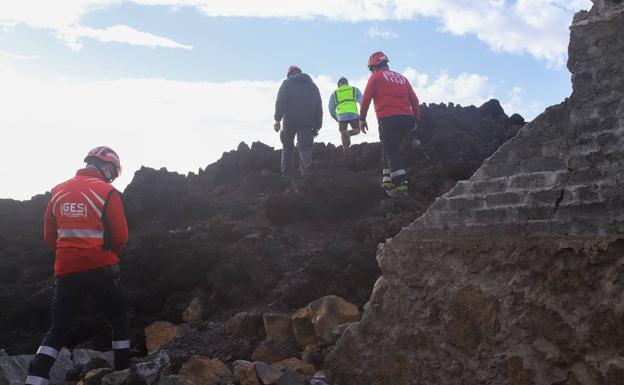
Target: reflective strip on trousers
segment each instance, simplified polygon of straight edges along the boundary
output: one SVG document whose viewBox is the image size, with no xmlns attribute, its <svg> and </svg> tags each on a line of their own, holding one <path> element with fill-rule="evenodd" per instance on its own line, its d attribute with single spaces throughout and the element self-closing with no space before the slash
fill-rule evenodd
<svg viewBox="0 0 624 385">
<path fill-rule="evenodd" d="M 37 351 L 36 354 L 41 354 L 46 355 L 55 359 L 58 357 L 59 353 L 60 352 L 56 349 L 48 346 L 40 346 Z"/>
<path fill-rule="evenodd" d="M 49 383 L 49 379 L 43 378 L 44 377 L 32 376 L 28 376 L 25 381 L 25 384 L 28 385 L 46 385 Z"/>
<path fill-rule="evenodd" d="M 391 180 L 392 180 L 390 176 L 383 176 L 382 181 L 382 182 L 386 183 L 384 182 L 391 182 Z"/>
<path fill-rule="evenodd" d="M 97 230 L 73 229 L 64 229 L 62 230 L 58 230 L 58 238 L 104 238 L 104 232 Z"/>
<path fill-rule="evenodd" d="M 383 175 L 390 175 L 391 171 L 390 169 L 383 169 Z"/>
<path fill-rule="evenodd" d="M 393 178 L 399 176 L 407 174 L 405 173 L 407 172 L 403 169 L 400 169 L 393 172 L 391 172 L 390 176 Z"/>
<path fill-rule="evenodd" d="M 114 350 L 125 349 L 129 349 L 130 347 L 130 340 L 121 340 L 117 341 L 112 341 L 112 347 Z"/>
</svg>

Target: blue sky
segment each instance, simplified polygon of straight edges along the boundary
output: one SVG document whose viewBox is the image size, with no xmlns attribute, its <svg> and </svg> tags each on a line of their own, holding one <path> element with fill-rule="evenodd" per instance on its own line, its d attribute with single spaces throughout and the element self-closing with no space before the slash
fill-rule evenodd
<svg viewBox="0 0 624 385">
<path fill-rule="evenodd" d="M 591 7 L 590 0 L 438 0 L 434 3 L 421 0 L 344 1 L 341 8 L 329 0 L 291 2 L 284 0 L 249 1 L 239 0 L 72 0 L 52 2 L 44 0 L 13 0 L 0 4 L 0 100 L 6 109 L 0 111 L 0 126 L 5 133 L 0 161 L 21 166 L 1 171 L 0 198 L 26 199 L 70 176 L 90 147 L 108 144 L 119 152 L 126 171 L 116 186 L 121 189 L 131 180 L 133 172 L 142 165 L 186 173 L 206 166 L 239 142 L 260 140 L 279 148 L 279 138 L 271 131 L 274 98 L 288 65 L 295 64 L 314 77 L 326 103 L 338 77 L 346 76 L 363 89 L 368 75 L 365 64 L 370 53 L 382 49 L 390 58 L 391 67 L 407 75 L 423 103 L 451 102 L 477 105 L 492 97 L 500 99 L 509 114 L 518 112 L 531 120 L 547 106 L 561 102 L 570 92 L 570 76 L 565 66 L 568 26 L 575 11 Z M 327 113 L 320 140 L 340 143 L 336 126 Z M 48 153 L 53 148 L 55 163 L 43 162 L 32 154 Z M 23 181 L 23 172 L 38 175 L 31 183 Z M 355 141 L 376 140 L 376 131 Z"/>
</svg>

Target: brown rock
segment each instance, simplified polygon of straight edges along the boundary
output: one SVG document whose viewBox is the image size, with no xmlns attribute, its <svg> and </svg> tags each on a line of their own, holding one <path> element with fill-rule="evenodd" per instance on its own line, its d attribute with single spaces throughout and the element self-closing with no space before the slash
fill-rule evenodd
<svg viewBox="0 0 624 385">
<path fill-rule="evenodd" d="M 239 312 L 228 320 L 225 326 L 226 334 L 230 336 L 247 337 L 254 337 L 259 336 L 263 337 L 265 334 L 262 314 L 255 312 Z"/>
<path fill-rule="evenodd" d="M 313 315 L 312 321 L 317 335 L 324 344 L 333 344 L 335 341 L 332 331 L 338 325 L 349 322 L 356 322 L 359 318 L 360 314 L 357 306 L 348 302 L 342 298 L 334 295 L 330 295 L 317 300 L 308 305 Z"/>
<path fill-rule="evenodd" d="M 234 376 L 236 381 L 242 385 L 262 385 L 256 374 L 254 367 L 254 363 L 247 361 L 242 360 L 238 360 L 233 363 L 234 369 Z"/>
<path fill-rule="evenodd" d="M 481 343 L 491 341 L 492 337 L 499 329 L 498 316 L 498 308 L 495 299 L 489 297 L 482 291 L 476 288 L 468 287 L 459 291 L 455 297 L 452 304 L 452 319 L 449 326 L 451 339 L 453 344 L 465 350 L 470 351 L 476 350 Z"/>
<path fill-rule="evenodd" d="M 153 352 L 176 337 L 182 334 L 182 330 L 179 326 L 167 321 L 156 321 L 144 329 L 146 340 L 147 352 Z"/>
<path fill-rule="evenodd" d="M 109 368 L 97 368 L 88 371 L 85 375 L 83 379 L 78 382 L 78 385 L 100 385 L 102 379 L 105 375 L 113 372 L 113 369 Z"/>
<path fill-rule="evenodd" d="M 294 339 L 286 341 L 280 341 L 269 338 L 267 338 L 259 344 L 252 354 L 251 358 L 255 361 L 260 361 L 270 363 L 274 363 L 292 357 L 299 355 Z"/>
<path fill-rule="evenodd" d="M 201 301 L 199 298 L 195 297 L 187 307 L 184 311 L 182 315 L 182 319 L 187 323 L 192 323 L 200 319 L 202 310 Z"/>
<path fill-rule="evenodd" d="M 350 325 L 351 325 L 355 324 L 351 322 L 347 323 L 343 323 L 338 325 L 332 329 L 332 335 L 334 339 L 334 340 L 338 340 L 340 337 Z"/>
<path fill-rule="evenodd" d="M 314 374 L 316 372 L 316 368 L 312 365 L 295 358 L 290 358 L 286 359 L 272 365 L 273 367 L 283 371 L 295 371 L 305 375 L 307 378 L 311 378 Z"/>
<path fill-rule="evenodd" d="M 267 337 L 270 338 L 281 341 L 286 341 L 294 337 L 291 316 L 286 314 L 274 313 L 265 313 L 263 316 L 263 320 L 266 333 Z"/>
<path fill-rule="evenodd" d="M 266 385 L 273 384 L 281 378 L 283 374 L 282 370 L 272 365 L 269 365 L 263 362 L 257 362 L 254 366 L 255 372 L 257 376 L 261 383 Z"/>
<path fill-rule="evenodd" d="M 179 375 L 185 378 L 196 385 L 224 385 L 233 379 L 232 373 L 223 362 L 217 359 L 210 359 L 206 357 L 198 356 L 193 356 L 184 364 L 180 370 Z"/>
<path fill-rule="evenodd" d="M 519 357 L 512 357 L 507 360 L 507 375 L 512 385 L 529 385 L 532 383 L 530 379 L 530 373 L 525 367 L 523 360 Z"/>
<path fill-rule="evenodd" d="M 186 378 L 179 375 L 170 375 L 166 376 L 162 376 L 159 380 L 157 385 L 194 385 L 194 383 L 193 383 Z"/>
<path fill-rule="evenodd" d="M 323 361 L 323 355 L 321 347 L 317 345 L 307 345 L 301 353 L 301 357 L 303 361 L 314 366 L 320 365 Z"/>
<path fill-rule="evenodd" d="M 319 339 L 316 333 L 312 319 L 313 315 L 309 306 L 298 309 L 291 317 L 292 321 L 293 331 L 298 346 L 303 347 L 319 344 Z"/>
</svg>

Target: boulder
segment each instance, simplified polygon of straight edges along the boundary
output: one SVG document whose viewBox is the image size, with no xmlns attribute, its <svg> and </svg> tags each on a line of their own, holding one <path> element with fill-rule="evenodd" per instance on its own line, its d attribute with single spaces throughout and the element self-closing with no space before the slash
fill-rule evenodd
<svg viewBox="0 0 624 385">
<path fill-rule="evenodd" d="M 226 385 L 233 379 L 233 375 L 224 363 L 218 359 L 212 359 L 201 356 L 193 356 L 185 363 L 183 365 L 178 374 L 196 385 Z"/>
<path fill-rule="evenodd" d="M 258 379 L 259 379 L 261 384 L 268 385 L 273 384 L 282 377 L 283 371 L 276 367 L 263 362 L 256 362 L 254 365 L 254 369 Z"/>
<path fill-rule="evenodd" d="M 145 361 L 132 365 L 129 369 L 113 372 L 104 376 L 101 381 L 102 385 L 153 385 L 157 383 L 162 375 L 170 369 L 170 360 L 169 355 L 165 350 L 161 350 L 154 354 L 146 357 Z"/>
<path fill-rule="evenodd" d="M 254 363 L 248 361 L 242 360 L 238 360 L 233 363 L 234 373 L 234 377 L 236 381 L 242 385 L 261 385 L 261 383 L 257 376 Z"/>
<path fill-rule="evenodd" d="M 274 363 L 292 357 L 299 355 L 294 339 L 286 341 L 281 341 L 268 338 L 259 344 L 252 354 L 251 358 L 255 361 L 260 361 L 270 363 Z"/>
<path fill-rule="evenodd" d="M 263 336 L 264 334 L 263 317 L 261 313 L 253 311 L 249 312 L 239 312 L 229 319 L 225 325 L 225 331 L 228 336 L 241 337 L 250 337 Z"/>
<path fill-rule="evenodd" d="M 65 377 L 65 381 L 78 381 L 85 378 L 89 372 L 95 369 L 108 368 L 112 368 L 112 364 L 104 358 L 100 357 L 95 357 L 90 359 L 87 363 L 75 365 L 73 368 L 66 372 Z M 79 360 L 74 359 L 74 363 L 79 362 Z M 104 373 L 100 378 L 103 377 Z"/>
<path fill-rule="evenodd" d="M 137 371 L 129 369 L 125 369 L 127 370 L 113 372 L 105 375 L 101 381 L 101 385 L 149 385 L 145 378 L 138 373 Z"/>
<path fill-rule="evenodd" d="M 490 156 L 468 180 L 461 182 L 439 198 L 412 223 L 378 248 L 377 258 L 382 274 L 375 285 L 361 321 L 346 330 L 324 362 L 344 385 L 379 384 L 602 384 L 622 384 L 624 341 L 622 310 L 624 235 L 624 70 L 624 2 L 596 0 L 593 9 L 577 13 L 572 23 L 567 65 L 572 75 L 572 95 L 560 104 L 548 108 Z M 497 114 L 495 106 L 487 107 Z"/>
<path fill-rule="evenodd" d="M 308 378 L 312 377 L 316 371 L 316 368 L 312 365 L 295 358 L 289 358 L 273 364 L 271 366 L 280 370 L 284 372 L 289 371 L 294 371 L 302 374 Z"/>
<path fill-rule="evenodd" d="M 302 374 L 298 372 L 292 371 L 286 371 L 275 383 L 275 385 L 307 385 L 306 377 Z"/>
<path fill-rule="evenodd" d="M 314 366 L 320 366 L 324 359 L 324 351 L 322 346 L 316 345 L 307 345 L 301 353 L 301 359 L 305 362 Z"/>
<path fill-rule="evenodd" d="M 267 337 L 275 340 L 282 341 L 286 341 L 290 340 L 294 337 L 293 330 L 293 326 L 291 316 L 287 314 L 273 313 L 264 313 L 263 316 L 263 320 L 266 333 Z"/>
<path fill-rule="evenodd" d="M 310 310 L 308 306 L 298 309 L 292 316 L 292 320 L 293 332 L 298 346 L 303 348 L 310 345 L 315 345 L 319 343 L 319 339 L 316 333 L 312 319 L 313 315 Z"/>
<path fill-rule="evenodd" d="M 193 323 L 201 318 L 202 308 L 201 301 L 199 298 L 195 297 L 190 303 L 184 311 L 182 315 L 182 319 L 187 323 Z"/>
<path fill-rule="evenodd" d="M 357 306 L 349 302 L 338 296 L 330 295 L 312 302 L 308 306 L 312 315 L 312 321 L 316 334 L 323 343 L 329 345 L 334 343 L 335 339 L 333 333 L 333 329 L 340 324 L 358 321 L 360 314 Z"/>
<path fill-rule="evenodd" d="M 112 351 L 103 352 L 87 349 L 73 349 L 71 352 L 72 360 L 75 365 L 83 365 L 88 364 L 92 361 L 101 363 L 100 359 L 102 359 L 109 363 L 110 368 L 114 365 L 114 352 Z"/>
<path fill-rule="evenodd" d="M 109 368 L 95 368 L 97 369 L 92 369 L 87 372 L 84 376 L 78 383 L 77 385 L 100 385 L 104 376 L 108 374 L 113 372 L 113 369 Z"/>
<path fill-rule="evenodd" d="M 157 385 L 194 385 L 193 383 L 184 377 L 183 377 L 179 375 L 168 375 L 166 376 L 162 376 L 157 383 Z"/>
<path fill-rule="evenodd" d="M 17 356 L 0 356 L 0 384 L 5 385 L 23 385 L 28 373 L 28 367 L 35 355 L 19 355 Z M 60 383 L 64 382 L 66 372 L 71 369 L 74 365 L 71 359 L 71 352 L 64 348 L 59 353 L 59 355 L 50 373 L 50 377 L 51 383 Z"/>
<path fill-rule="evenodd" d="M 145 334 L 147 352 L 153 352 L 160 348 L 163 345 L 169 342 L 178 336 L 182 334 L 182 330 L 179 326 L 167 321 L 157 321 L 144 328 Z"/>
</svg>

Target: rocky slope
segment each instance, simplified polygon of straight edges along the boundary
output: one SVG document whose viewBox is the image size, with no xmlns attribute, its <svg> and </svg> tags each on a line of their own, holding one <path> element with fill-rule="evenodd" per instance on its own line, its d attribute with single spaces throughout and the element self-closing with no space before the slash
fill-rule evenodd
<svg viewBox="0 0 624 385">
<path fill-rule="evenodd" d="M 338 384 L 444 384 L 549 385 L 559 384 L 610 385 L 621 384 L 624 373 L 624 326 L 623 322 L 624 262 L 624 61 L 624 5 L 621 1 L 595 0 L 591 12 L 577 13 L 572 26 L 568 65 L 573 77 L 573 95 L 561 104 L 548 109 L 492 155 L 468 181 L 461 182 L 440 198 L 420 217 L 381 248 L 377 257 L 383 274 L 376 284 L 361 321 L 347 329 L 326 362 L 339 378 Z"/>
<path fill-rule="evenodd" d="M 336 294 L 361 306 L 366 302 L 379 271 L 375 260 L 376 244 L 397 233 L 458 180 L 467 178 L 503 143 L 515 134 L 524 122 L 518 115 L 508 118 L 497 101 L 491 101 L 479 108 L 448 105 L 430 105 L 424 108 L 421 137 L 431 158 L 405 148 L 405 159 L 410 169 L 412 191 L 408 198 L 395 200 L 386 199 L 380 189 L 380 148 L 378 143 L 357 145 L 345 156 L 333 145 L 315 144 L 313 172 L 304 178 L 286 179 L 278 174 L 280 152 L 260 143 L 243 144 L 197 174 L 185 176 L 163 170 L 140 169 L 123 194 L 132 235 L 129 244 L 121 257 L 125 284 L 129 294 L 134 347 L 144 354 L 144 327 L 157 319 L 180 323 L 182 311 L 194 297 L 199 298 L 203 311 L 201 317 L 177 343 L 170 347 L 174 364 L 193 354 L 217 356 L 228 362 L 238 358 L 247 358 L 264 336 L 252 328 L 251 334 L 225 338 L 224 324 L 234 314 L 241 311 L 291 311 L 325 295 Z M 47 328 L 52 285 L 51 272 L 53 258 L 41 240 L 41 218 L 49 196 L 40 195 L 25 203 L 0 199 L 0 346 L 10 354 L 33 353 Z M 108 350 L 110 345 L 107 324 L 90 302 L 85 307 L 71 337 L 72 345 Z"/>
</svg>

